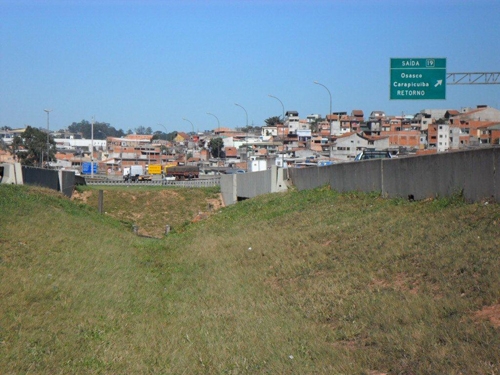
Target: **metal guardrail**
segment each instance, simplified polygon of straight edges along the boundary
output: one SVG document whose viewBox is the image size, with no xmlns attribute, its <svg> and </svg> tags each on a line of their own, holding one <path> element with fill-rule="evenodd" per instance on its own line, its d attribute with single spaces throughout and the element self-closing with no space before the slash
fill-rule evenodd
<svg viewBox="0 0 500 375">
<path fill-rule="evenodd" d="M 164 186 L 187 187 L 192 188 L 209 187 L 220 186 L 220 177 L 214 177 L 216 178 L 202 179 L 198 179 L 178 181 L 163 181 L 159 179 L 150 181 L 137 181 L 133 182 L 116 179 L 117 180 L 105 179 L 86 179 L 86 185 L 94 185 L 117 186 L 121 185 L 132 186 L 139 186 L 143 185 L 148 186 Z"/>
</svg>

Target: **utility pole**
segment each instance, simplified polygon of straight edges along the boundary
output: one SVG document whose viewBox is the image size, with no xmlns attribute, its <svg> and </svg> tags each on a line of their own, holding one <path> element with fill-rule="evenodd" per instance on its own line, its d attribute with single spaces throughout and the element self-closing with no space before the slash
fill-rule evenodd
<svg viewBox="0 0 500 375">
<path fill-rule="evenodd" d="M 50 132 L 49 127 L 50 120 L 49 119 L 49 115 L 52 110 L 53 109 L 44 109 L 44 110 L 47 114 L 47 139 L 46 143 L 47 151 L 47 167 L 49 166 L 50 158 L 50 140 L 49 136 Z M 42 168 L 43 166 L 43 151 L 42 153 Z"/>
<path fill-rule="evenodd" d="M 93 164 L 93 148 L 94 130 L 94 116 L 92 117 L 91 128 L 91 145 L 90 149 L 91 159 L 91 177 L 93 180 L 94 175 L 93 170 L 94 169 Z"/>
</svg>

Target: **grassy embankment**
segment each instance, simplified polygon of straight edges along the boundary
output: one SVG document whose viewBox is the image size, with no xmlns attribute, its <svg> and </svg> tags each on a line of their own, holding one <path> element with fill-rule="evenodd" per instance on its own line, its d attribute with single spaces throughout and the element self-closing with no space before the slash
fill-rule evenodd
<svg viewBox="0 0 500 375">
<path fill-rule="evenodd" d="M 228 207 L 195 224 L 186 224 L 214 198 L 214 191 L 188 192 L 173 190 L 178 202 L 189 202 L 189 208 L 165 208 L 163 201 L 147 189 L 130 191 L 138 200 L 149 194 L 142 213 L 164 212 L 162 217 L 153 216 L 154 222 L 171 223 L 176 232 L 160 239 L 138 237 L 132 234 L 129 224 L 148 217 L 127 216 L 133 209 L 121 190 L 105 191 L 105 215 L 96 214 L 97 196 L 93 194 L 89 205 L 68 200 L 48 190 L 0 185 L 0 366 L 3 374 L 94 374 L 141 373 L 176 374 L 262 373 L 277 374 L 498 374 L 500 370 L 500 330 L 493 319 L 500 300 L 500 207 L 495 204 L 464 204 L 460 199 L 417 202 L 382 199 L 375 195 L 353 194 L 341 195 L 326 189 L 263 196 Z M 154 225 L 141 222 L 145 229 Z"/>
</svg>

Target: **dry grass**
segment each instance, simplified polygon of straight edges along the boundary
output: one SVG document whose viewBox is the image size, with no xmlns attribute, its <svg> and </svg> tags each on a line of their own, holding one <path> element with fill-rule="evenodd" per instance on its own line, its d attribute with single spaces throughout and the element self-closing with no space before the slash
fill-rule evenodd
<svg viewBox="0 0 500 375">
<path fill-rule="evenodd" d="M 168 224 L 172 230 L 180 230 L 192 222 L 208 216 L 217 210 L 223 205 L 221 196 L 217 188 L 193 189 L 185 189 L 128 185 L 130 186 L 112 187 L 108 186 L 80 188 L 73 195 L 73 200 L 87 204 L 96 209 L 98 208 L 98 200 L 99 190 L 103 190 L 104 212 L 109 215 L 118 219 L 131 226 L 136 224 L 140 235 L 161 238 L 165 233 L 165 228 Z"/>
<path fill-rule="evenodd" d="M 340 195 L 326 189 L 264 196 L 227 207 L 193 225 L 181 224 L 192 220 L 193 210 L 180 220 L 182 230 L 162 239 L 147 239 L 131 235 L 128 217 L 119 216 L 132 210 L 123 198 L 106 216 L 41 190 L 0 186 L 0 206 L 3 216 L 0 228 L 1 259 L 0 264 L 0 367 L 6 373 L 151 374 L 255 374 L 497 374 L 500 370 L 500 331 L 491 318 L 500 299 L 500 209 L 497 205 L 465 204 L 459 199 L 413 202 L 380 199 L 377 195 Z M 194 207 L 206 206 L 207 194 L 192 199 Z M 144 192 L 150 201 L 158 202 L 160 193 Z M 109 203 L 113 194 L 123 197 L 120 191 L 105 192 Z M 143 205 L 145 214 L 155 205 Z"/>
</svg>

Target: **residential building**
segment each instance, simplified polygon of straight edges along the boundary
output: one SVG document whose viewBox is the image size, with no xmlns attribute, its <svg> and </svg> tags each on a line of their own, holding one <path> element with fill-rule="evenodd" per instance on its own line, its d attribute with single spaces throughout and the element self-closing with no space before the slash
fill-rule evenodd
<svg viewBox="0 0 500 375">
<path fill-rule="evenodd" d="M 444 152 L 449 150 L 450 146 L 450 126 L 446 124 L 438 124 L 437 127 L 437 151 L 440 152 Z"/>
<path fill-rule="evenodd" d="M 332 146 L 332 158 L 341 161 L 350 161 L 354 160 L 355 156 L 363 150 L 367 149 L 386 150 L 390 148 L 389 137 L 383 136 L 368 136 L 357 133 L 347 133 L 337 137 Z"/>
<path fill-rule="evenodd" d="M 285 127 L 287 130 L 287 134 L 292 134 L 290 133 L 296 134 L 300 126 L 300 122 L 299 115 L 297 111 L 287 111 L 285 114 Z"/>
</svg>

